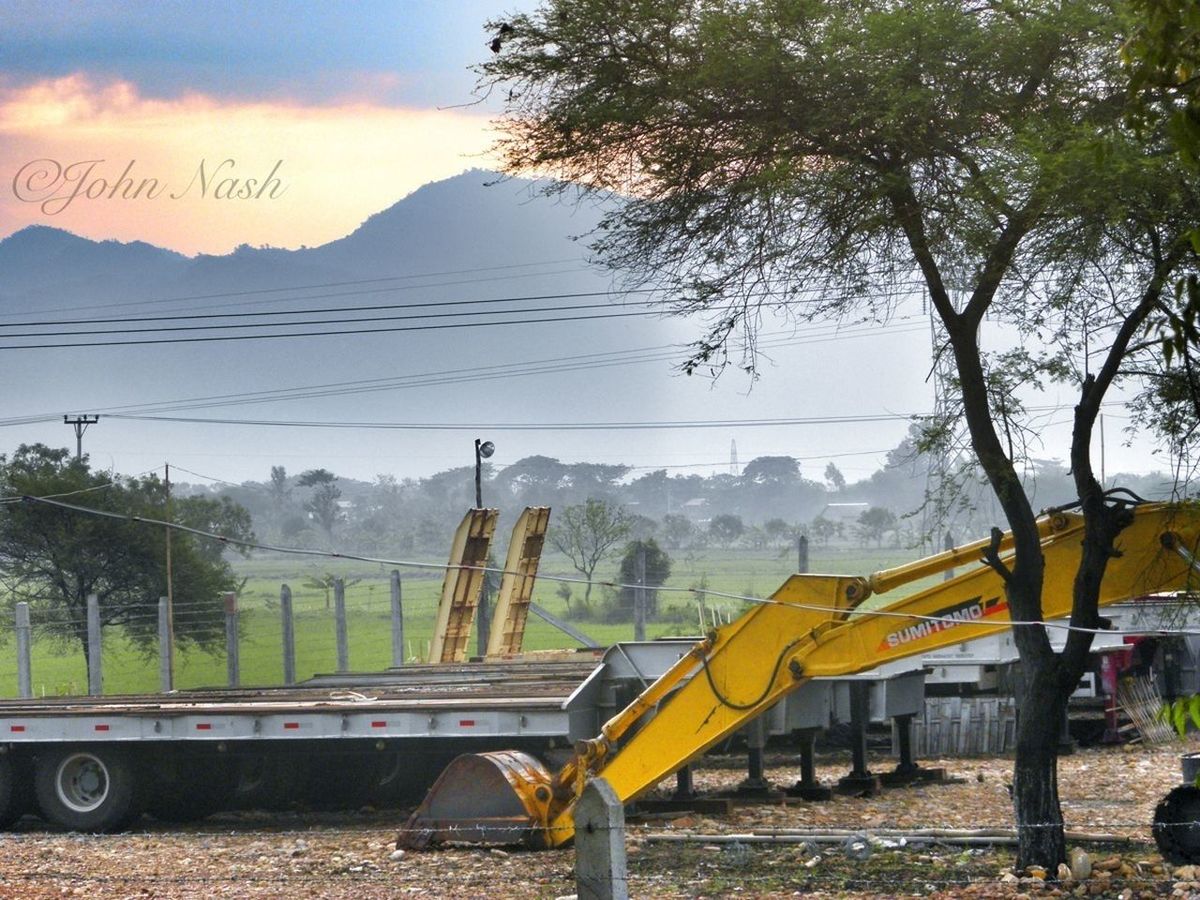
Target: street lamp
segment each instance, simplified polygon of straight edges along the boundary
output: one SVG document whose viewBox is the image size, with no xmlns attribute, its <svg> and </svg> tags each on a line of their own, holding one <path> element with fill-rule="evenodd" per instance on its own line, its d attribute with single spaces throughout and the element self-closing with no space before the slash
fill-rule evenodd
<svg viewBox="0 0 1200 900">
<path fill-rule="evenodd" d="M 479 626 L 476 633 L 477 655 L 482 658 L 486 656 L 490 627 L 489 593 L 488 576 L 486 570 L 483 575 L 479 598 L 477 617 Z M 475 439 L 475 489 L 476 509 L 483 509 L 482 499 L 481 480 L 482 460 L 489 458 L 494 454 L 495 447 L 492 442 Z"/>
<path fill-rule="evenodd" d="M 495 447 L 492 442 L 475 439 L 475 488 L 476 508 L 483 508 L 481 486 L 481 476 L 482 460 L 489 458 L 494 454 Z"/>
</svg>

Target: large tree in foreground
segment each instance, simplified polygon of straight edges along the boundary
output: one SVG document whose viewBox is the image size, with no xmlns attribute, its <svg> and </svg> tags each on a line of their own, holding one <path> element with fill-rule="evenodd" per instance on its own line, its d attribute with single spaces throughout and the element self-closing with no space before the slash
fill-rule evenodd
<svg viewBox="0 0 1200 900">
<path fill-rule="evenodd" d="M 1118 62 L 1125 26 L 1111 4 L 1102 2 L 891 0 L 551 0 L 532 13 L 496 23 L 495 55 L 481 67 L 482 86 L 508 99 L 501 145 L 509 172 L 553 175 L 562 188 L 618 198 L 593 244 L 600 258 L 633 278 L 661 286 L 673 310 L 703 316 L 707 326 L 684 368 L 753 365 L 755 326 L 772 311 L 800 318 L 885 314 L 897 299 L 923 290 L 939 322 L 951 373 L 947 404 L 929 430 L 930 440 L 962 436 L 978 462 L 1016 539 L 1013 560 L 990 559 L 1005 583 L 1014 621 L 1039 621 L 1045 572 L 1032 504 L 1022 484 L 1025 389 L 1055 378 L 1075 392 L 1070 464 L 1086 525 L 1081 563 L 1074 582 L 1073 623 L 1097 628 L 1098 585 L 1130 513 L 1103 493 L 1089 454 L 1101 402 L 1157 345 L 1142 337 L 1172 312 L 1173 293 L 1163 286 L 1196 261 L 1183 235 L 1200 210 L 1194 188 L 1156 134 L 1133 134 L 1125 125 L 1126 80 Z M 1055 775 L 1058 727 L 1091 645 L 1090 633 L 1075 630 L 1057 655 L 1041 627 L 1015 629 L 1023 674 L 1014 791 L 1020 866 L 1040 864 L 1052 871 L 1066 857 Z M 989 356 L 978 339 L 986 315 L 996 335 L 989 346 L 1013 348 Z"/>
<path fill-rule="evenodd" d="M 149 648 L 157 638 L 157 600 L 167 594 L 165 531 L 151 525 L 11 498 L 0 505 L 0 591 L 9 602 L 29 601 L 37 623 L 47 632 L 80 644 L 87 655 L 86 606 L 88 595 L 98 596 L 102 625 L 120 626 L 133 642 Z M 8 458 L 0 454 L 0 498 L 59 497 L 63 502 L 111 514 L 165 520 L 167 488 L 158 477 L 132 479 L 91 470 L 86 458 L 78 461 L 70 451 L 37 444 L 23 445 Z M 236 590 L 239 581 L 222 555 L 227 544 L 176 531 L 172 543 L 172 574 L 175 636 L 180 643 L 211 647 L 224 640 L 223 592 Z M 242 540 L 253 540 L 249 513 L 229 500 L 189 496 L 172 501 L 172 522 Z"/>
</svg>

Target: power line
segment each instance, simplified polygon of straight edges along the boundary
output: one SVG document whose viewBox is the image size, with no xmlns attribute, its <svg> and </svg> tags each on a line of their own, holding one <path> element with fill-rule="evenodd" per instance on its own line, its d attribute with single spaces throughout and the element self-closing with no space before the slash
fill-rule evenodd
<svg viewBox="0 0 1200 900">
<path fill-rule="evenodd" d="M 102 408 L 101 412 L 107 415 L 123 412 L 169 412 L 218 406 L 232 406 L 288 400 L 341 396 L 409 388 L 489 381 L 518 376 L 529 376 L 669 361 L 688 348 L 686 344 L 669 344 L 564 356 L 388 377 L 158 401 Z M 757 346 L 765 350 L 838 340 L 877 336 L 882 332 L 901 334 L 923 329 L 923 325 L 900 323 L 879 326 L 824 326 L 804 332 L 801 338 L 783 338 L 789 332 L 778 332 L 763 336 Z M 33 424 L 56 419 L 57 412 L 0 419 L 0 427 Z"/>
<path fill-rule="evenodd" d="M 816 417 L 797 417 L 708 420 L 517 423 L 513 422 L 472 423 L 394 422 L 337 422 L 302 420 L 281 420 L 214 418 L 157 415 L 109 414 L 110 418 L 135 421 L 188 423 L 192 424 L 339 429 L 458 431 L 482 430 L 529 431 L 662 430 L 848 424 L 905 421 L 931 417 L 931 412 L 909 412 Z M 1069 408 L 1062 406 L 1028 407 L 1029 412 L 1051 411 Z"/>
<path fill-rule="evenodd" d="M 135 335 L 166 332 L 185 333 L 204 331 L 243 330 L 268 325 L 272 327 L 304 327 L 317 325 L 447 319 L 481 315 L 506 316 L 542 312 L 570 312 L 612 308 L 610 303 L 534 307 L 480 311 L 465 311 L 365 317 L 300 320 L 287 322 L 214 324 L 179 326 L 163 326 L 135 329 L 93 329 L 77 332 L 35 332 L 6 336 L 17 339 L 65 336 L 90 336 L 112 334 L 130 334 Z M 495 324 L 502 324 L 502 320 L 497 320 Z M 352 311 L 366 311 L 359 308 Z"/>
<path fill-rule="evenodd" d="M 117 414 L 110 414 L 109 418 L 137 421 L 166 422 L 205 424 L 336 429 L 416 430 L 445 431 L 495 430 L 520 431 L 660 430 L 809 425 L 850 424 L 896 421 L 907 421 L 925 414 L 911 413 L 885 413 L 870 415 L 814 417 L 638 422 L 617 422 L 477 423 L 334 422 L 295 420 L 265 420 Z"/>
<path fill-rule="evenodd" d="M 434 331 L 438 330 L 585 321 L 634 317 L 661 316 L 662 312 L 650 310 L 637 312 L 599 313 L 580 316 L 553 316 L 490 322 L 473 322 L 442 324 L 401 326 L 383 328 L 330 330 L 310 332 L 258 334 L 176 338 L 155 338 L 117 341 L 74 342 L 15 345 L 0 345 L 0 351 L 13 351 L 39 349 L 63 349 L 164 344 L 177 344 L 335 336 L 344 335 Z"/>
<path fill-rule="evenodd" d="M 4 324 L 3 328 L 21 328 L 64 325 L 127 324 L 153 322 L 192 321 L 205 319 L 260 318 L 351 312 L 375 312 L 389 310 L 484 305 L 493 304 L 619 296 L 635 293 L 644 294 L 654 292 L 647 290 L 617 291 L 599 291 L 559 293 L 535 295 L 522 295 L 485 299 L 467 299 L 358 306 L 324 307 L 290 310 L 226 313 L 204 313 L 155 316 L 119 317 L 66 320 L 39 320 Z M 191 330 L 184 327 L 172 328 L 144 329 L 145 330 Z M 254 327 L 258 322 L 248 325 L 229 325 L 221 327 Z M 35 333 L 26 335 L 9 335 L 13 337 L 31 337 L 44 335 Z M 108 333 L 123 333 L 92 330 L 83 334 Z"/>
<path fill-rule="evenodd" d="M 105 304 L 91 304 L 60 308 L 55 311 L 66 312 L 90 309 L 105 309 L 187 302 L 197 300 L 233 298 L 291 291 L 303 291 L 337 287 L 403 281 L 471 273 L 502 271 L 579 262 L 579 258 L 564 258 L 559 260 L 480 267 L 427 273 L 419 273 L 372 278 L 280 287 L 251 289 L 124 302 Z M 0 318 L 11 318 L 25 313 L 0 314 Z M 446 284 L 417 285 L 417 287 L 440 287 Z M 568 271 L 589 271 L 585 267 Z"/>
</svg>

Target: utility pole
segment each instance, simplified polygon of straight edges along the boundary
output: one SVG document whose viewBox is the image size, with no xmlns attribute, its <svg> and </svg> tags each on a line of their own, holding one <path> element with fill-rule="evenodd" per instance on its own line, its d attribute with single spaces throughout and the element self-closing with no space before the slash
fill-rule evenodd
<svg viewBox="0 0 1200 900">
<path fill-rule="evenodd" d="M 63 418 L 64 424 L 68 424 L 73 426 L 77 441 L 76 461 L 81 460 L 82 456 L 82 437 L 88 426 L 97 423 L 99 419 L 99 415 L 90 415 L 86 414 L 73 417 L 64 414 Z"/>
<path fill-rule="evenodd" d="M 482 658 L 486 657 L 490 626 L 489 572 L 485 570 L 482 574 L 482 581 L 476 614 L 476 645 L 477 655 Z M 476 438 L 474 442 L 475 454 L 475 501 L 477 509 L 482 509 L 482 461 L 491 457 L 494 453 L 494 443 Z"/>
<path fill-rule="evenodd" d="M 168 660 L 168 679 L 172 689 L 174 688 L 174 641 L 173 596 L 172 543 L 172 511 L 169 463 L 165 463 L 165 476 L 164 480 L 166 496 L 166 516 L 167 526 L 165 532 L 166 599 L 167 652 Z"/>
</svg>

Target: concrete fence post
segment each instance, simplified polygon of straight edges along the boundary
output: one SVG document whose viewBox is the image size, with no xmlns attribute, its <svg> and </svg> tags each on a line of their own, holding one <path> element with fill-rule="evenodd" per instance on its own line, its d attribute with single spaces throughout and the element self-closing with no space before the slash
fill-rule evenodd
<svg viewBox="0 0 1200 900">
<path fill-rule="evenodd" d="M 343 579 L 339 578 L 334 581 L 334 605 L 336 638 L 337 670 L 340 674 L 349 671 L 349 655 L 345 597 L 345 587 Z"/>
<path fill-rule="evenodd" d="M 87 628 L 88 664 L 88 690 L 89 696 L 100 696 L 102 692 L 101 643 L 101 622 L 98 596 L 93 594 L 87 596 L 86 621 Z"/>
<path fill-rule="evenodd" d="M 645 641 L 646 607 L 646 551 L 644 542 L 640 542 L 637 553 L 636 562 L 636 586 L 634 594 L 634 641 Z"/>
<path fill-rule="evenodd" d="M 237 688 L 240 684 L 240 668 L 238 630 L 238 610 L 236 593 L 228 592 L 224 595 L 227 654 L 227 674 L 229 687 Z"/>
<path fill-rule="evenodd" d="M 285 685 L 293 685 L 296 680 L 296 664 L 295 641 L 292 594 L 290 587 L 285 584 L 281 586 L 280 597 L 280 603 L 282 622 L 283 680 Z"/>
<path fill-rule="evenodd" d="M 601 777 L 588 782 L 574 810 L 576 860 L 575 865 L 576 888 L 578 900 L 628 900 L 629 896 L 626 852 L 624 840 L 624 806 L 612 787 Z"/>
<path fill-rule="evenodd" d="M 166 693 L 173 690 L 173 677 L 171 661 L 171 638 L 169 600 L 167 597 L 160 597 L 158 603 L 158 628 L 160 691 Z"/>
<path fill-rule="evenodd" d="M 392 666 L 397 667 L 402 666 L 404 662 L 404 632 L 402 608 L 402 587 L 400 574 L 398 570 L 392 570 L 390 579 L 391 597 L 391 627 L 392 649 Z"/>
<path fill-rule="evenodd" d="M 15 613 L 15 623 L 18 669 L 18 693 L 21 698 L 32 698 L 31 665 L 31 629 L 29 604 L 23 601 L 16 604 Z"/>
</svg>

